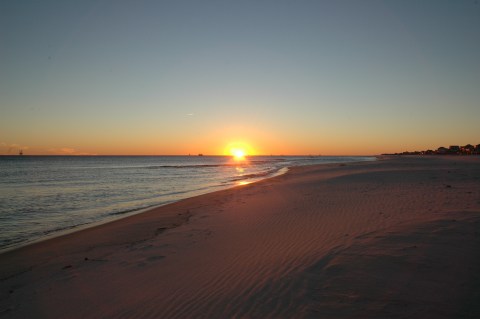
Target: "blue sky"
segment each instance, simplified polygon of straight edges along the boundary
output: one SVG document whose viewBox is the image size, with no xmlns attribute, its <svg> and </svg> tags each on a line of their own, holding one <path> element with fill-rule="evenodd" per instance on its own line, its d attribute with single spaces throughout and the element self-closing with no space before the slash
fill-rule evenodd
<svg viewBox="0 0 480 319">
<path fill-rule="evenodd" d="M 237 141 L 250 144 L 256 153 L 317 154 L 365 154 L 430 148 L 450 144 L 479 143 L 480 91 L 480 3 L 473 1 L 259 1 L 2 1 L 0 5 L 0 155 L 23 147 L 33 154 L 65 153 L 66 148 L 73 154 L 152 154 L 221 153 L 226 144 Z"/>
</svg>

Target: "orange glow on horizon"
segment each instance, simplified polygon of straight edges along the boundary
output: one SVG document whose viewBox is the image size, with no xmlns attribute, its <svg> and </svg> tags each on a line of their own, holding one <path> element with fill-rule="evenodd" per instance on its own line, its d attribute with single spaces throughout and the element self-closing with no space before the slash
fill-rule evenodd
<svg viewBox="0 0 480 319">
<path fill-rule="evenodd" d="M 254 149 L 248 143 L 241 141 L 243 142 L 232 142 L 228 144 L 224 150 L 224 155 L 228 155 L 233 156 L 235 160 L 243 160 L 248 156 L 257 155 Z"/>
<path fill-rule="evenodd" d="M 240 161 L 245 159 L 245 155 L 246 155 L 244 150 L 240 149 L 232 149 L 231 152 L 235 160 Z"/>
</svg>

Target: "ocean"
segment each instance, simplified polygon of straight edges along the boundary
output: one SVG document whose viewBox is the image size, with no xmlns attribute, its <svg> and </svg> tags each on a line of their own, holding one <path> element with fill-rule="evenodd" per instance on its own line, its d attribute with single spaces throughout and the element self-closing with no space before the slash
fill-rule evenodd
<svg viewBox="0 0 480 319">
<path fill-rule="evenodd" d="M 0 252 L 89 224 L 120 218 L 153 207 L 166 204 L 197 195 L 248 183 L 284 173 L 291 166 L 375 160 L 375 157 L 344 157 L 252 156 L 240 162 L 226 156 L 0 156 Z"/>
</svg>

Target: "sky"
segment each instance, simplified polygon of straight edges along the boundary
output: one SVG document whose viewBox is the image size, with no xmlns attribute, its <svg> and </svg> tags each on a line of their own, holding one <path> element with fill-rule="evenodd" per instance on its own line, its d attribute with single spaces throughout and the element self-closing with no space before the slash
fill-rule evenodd
<svg viewBox="0 0 480 319">
<path fill-rule="evenodd" d="M 266 154 L 301 155 L 363 155 L 431 149 L 441 146 L 480 144 L 480 1 L 472 0 L 332 1 L 308 0 L 136 1 L 107 0 L 103 1 L 6 1 L 0 1 L 0 154 L 17 154 L 21 148 L 27 154 L 169 155 L 194 154 L 227 154 L 232 147 L 243 148 L 250 155 Z"/>
</svg>

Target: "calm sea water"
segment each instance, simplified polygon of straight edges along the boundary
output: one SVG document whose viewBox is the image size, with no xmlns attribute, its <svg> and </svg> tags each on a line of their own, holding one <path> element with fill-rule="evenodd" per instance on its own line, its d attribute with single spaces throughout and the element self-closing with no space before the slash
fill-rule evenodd
<svg viewBox="0 0 480 319">
<path fill-rule="evenodd" d="M 150 156 L 146 157 L 106 156 L 77 157 L 72 156 L 0 156 L 0 250 L 4 250 L 52 235 L 69 229 L 134 213 L 147 208 L 165 204 L 189 197 L 254 181 L 282 173 L 290 166 L 342 162 L 375 160 L 371 157 L 286 157 L 266 156 L 251 157 L 244 161 L 234 161 L 231 157 L 213 156 Z"/>
</svg>

